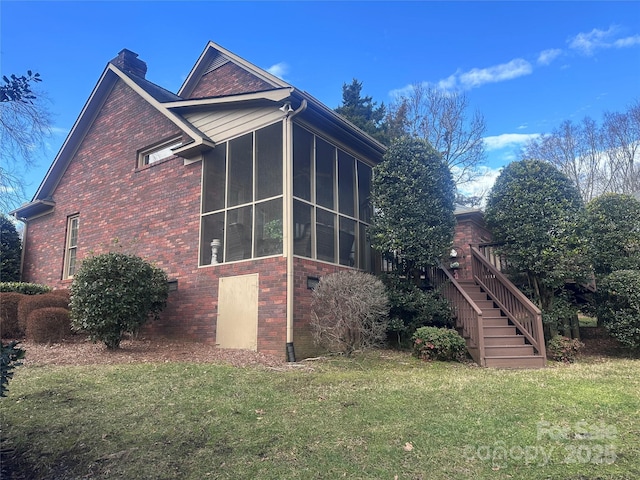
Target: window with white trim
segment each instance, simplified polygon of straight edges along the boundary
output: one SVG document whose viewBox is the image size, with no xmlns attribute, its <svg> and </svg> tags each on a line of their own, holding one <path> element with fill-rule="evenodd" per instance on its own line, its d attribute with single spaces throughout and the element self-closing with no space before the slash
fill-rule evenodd
<svg viewBox="0 0 640 480">
<path fill-rule="evenodd" d="M 67 227 L 65 247 L 65 254 L 63 274 L 63 279 L 72 279 L 76 270 L 76 263 L 78 240 L 79 214 L 68 216 L 67 223 Z"/>
<path fill-rule="evenodd" d="M 138 166 L 141 167 L 152 164 L 173 156 L 173 150 L 182 145 L 182 138 L 174 138 L 161 144 L 141 151 L 138 156 Z"/>
</svg>

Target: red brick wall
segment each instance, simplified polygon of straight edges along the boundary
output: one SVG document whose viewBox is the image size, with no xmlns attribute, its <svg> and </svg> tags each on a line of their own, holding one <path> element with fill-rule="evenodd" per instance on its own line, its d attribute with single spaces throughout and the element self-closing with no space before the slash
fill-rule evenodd
<svg viewBox="0 0 640 480">
<path fill-rule="evenodd" d="M 142 333 L 215 343 L 218 285 L 219 277 L 258 273 L 260 282 L 258 332 L 258 350 L 285 357 L 286 351 L 286 260 L 281 257 L 210 267 L 198 268 L 201 165 L 197 163 L 185 166 L 182 159 L 174 157 L 140 169 L 136 168 L 138 151 L 163 139 L 180 133 L 177 127 L 145 102 L 122 82 L 118 81 L 67 169 L 53 195 L 56 205 L 54 213 L 29 221 L 27 232 L 23 280 L 58 287 L 68 287 L 70 282 L 62 280 L 67 217 L 79 212 L 78 261 L 92 252 L 101 253 L 114 249 L 111 242 L 117 238 L 119 248 L 153 262 L 178 281 L 178 290 L 170 293 L 168 305 L 160 320 L 147 326 Z"/>
<path fill-rule="evenodd" d="M 454 247 L 458 253 L 457 259 L 448 259 L 449 263 L 456 260 L 460 263 L 460 267 L 457 272 L 459 279 L 472 279 L 470 251 L 470 244 L 475 245 L 491 241 L 491 234 L 486 228 L 481 212 L 457 217 L 457 223 L 454 236 Z"/>
<path fill-rule="evenodd" d="M 193 91 L 189 98 L 199 98 L 237 94 L 268 90 L 273 89 L 272 85 L 252 75 L 234 63 L 230 62 L 203 76 Z"/>
</svg>

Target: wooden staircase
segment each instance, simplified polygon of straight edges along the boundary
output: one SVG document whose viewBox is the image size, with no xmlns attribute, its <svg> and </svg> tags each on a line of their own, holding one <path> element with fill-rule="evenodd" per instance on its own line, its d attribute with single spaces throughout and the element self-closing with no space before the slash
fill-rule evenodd
<svg viewBox="0 0 640 480">
<path fill-rule="evenodd" d="M 456 328 L 465 339 L 469 353 L 480 366 L 503 368 L 543 368 L 546 363 L 546 354 L 541 311 L 505 276 L 501 273 L 477 247 L 471 246 L 472 279 L 464 280 L 457 280 L 451 272 L 441 266 L 427 269 L 425 274 L 432 286 L 439 289 L 441 295 L 450 302 L 456 321 Z"/>
<path fill-rule="evenodd" d="M 484 366 L 502 368 L 543 368 L 545 364 L 545 357 L 535 353 L 533 346 L 527 342 L 526 337 L 518 332 L 516 327 L 483 289 L 472 280 L 457 281 L 461 288 L 482 312 L 482 332 L 484 351 Z"/>
</svg>

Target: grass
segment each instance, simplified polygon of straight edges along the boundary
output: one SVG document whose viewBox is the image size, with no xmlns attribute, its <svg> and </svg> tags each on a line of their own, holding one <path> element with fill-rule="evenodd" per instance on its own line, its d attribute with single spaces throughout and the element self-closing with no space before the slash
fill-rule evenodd
<svg viewBox="0 0 640 480">
<path fill-rule="evenodd" d="M 640 479 L 640 359 L 602 359 L 569 365 L 554 364 L 543 370 L 512 371 L 483 369 L 469 365 L 421 362 L 405 354 L 385 351 L 312 363 L 313 369 L 280 371 L 207 364 L 174 363 L 75 367 L 20 367 L 11 383 L 9 397 L 0 401 L 3 446 L 18 478 L 59 479 L 84 478 L 189 479 L 467 479 Z"/>
</svg>

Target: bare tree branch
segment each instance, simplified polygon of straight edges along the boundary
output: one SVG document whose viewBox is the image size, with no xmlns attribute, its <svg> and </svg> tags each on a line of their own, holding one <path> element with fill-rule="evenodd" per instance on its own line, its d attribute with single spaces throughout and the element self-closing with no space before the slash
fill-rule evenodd
<svg viewBox="0 0 640 480">
<path fill-rule="evenodd" d="M 484 117 L 477 111 L 469 115 L 469 101 L 464 93 L 448 92 L 421 84 L 415 84 L 410 93 L 398 99 L 392 106 L 387 120 L 393 133 L 397 135 L 403 133 L 425 139 L 440 153 L 452 171 L 455 183 L 459 186 L 472 181 L 479 175 L 478 168 L 484 161 L 485 155 L 483 138 L 486 128 Z"/>
</svg>

